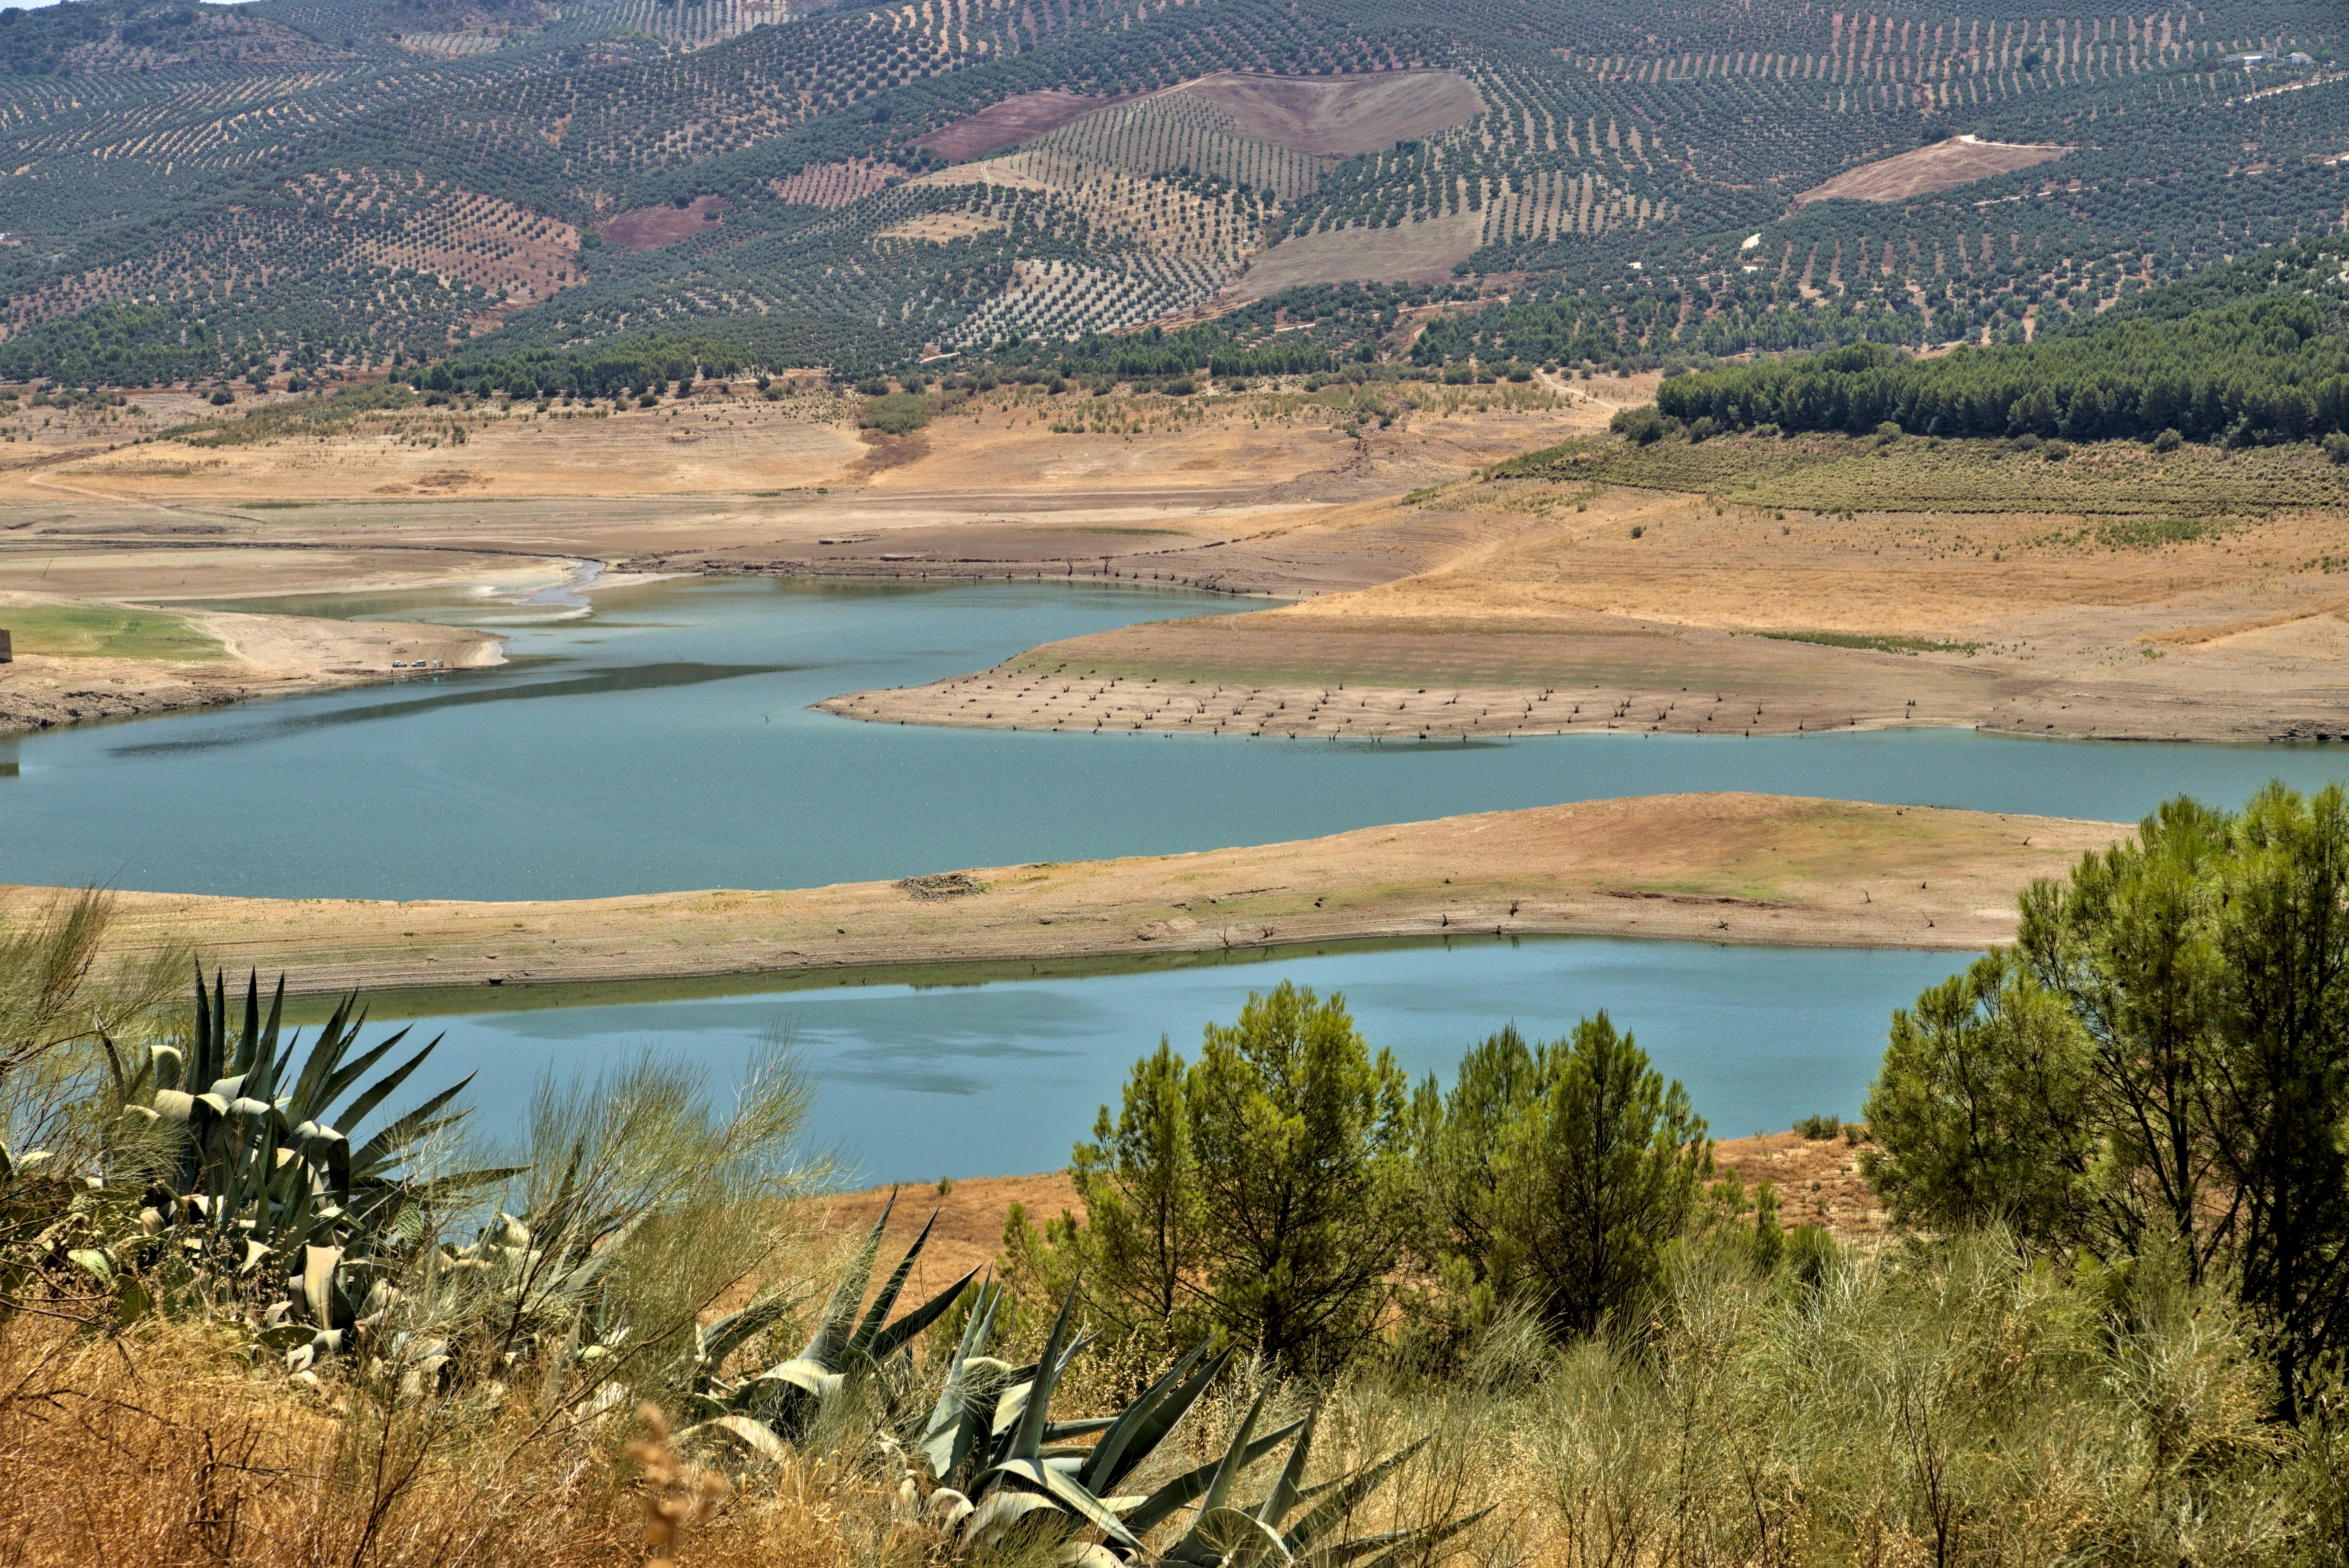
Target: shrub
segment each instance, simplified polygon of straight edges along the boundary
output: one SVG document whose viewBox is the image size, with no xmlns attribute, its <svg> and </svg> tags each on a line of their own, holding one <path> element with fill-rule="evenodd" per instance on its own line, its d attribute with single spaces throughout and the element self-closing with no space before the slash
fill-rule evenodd
<svg viewBox="0 0 2349 1568">
<path fill-rule="evenodd" d="M 1797 1120 L 1793 1128 L 1806 1139 L 1813 1141 L 1826 1141 L 1837 1137 L 1842 1130 L 1842 1123 L 1838 1116 L 1831 1114 L 1812 1114 Z"/>
<path fill-rule="evenodd" d="M 1905 432 L 1896 421 L 1886 420 L 1878 424 L 1875 429 L 1875 437 L 1880 445 L 1888 445 L 1901 439 Z"/>
<path fill-rule="evenodd" d="M 877 430 L 888 435 L 903 435 L 924 427 L 930 419 L 931 407 L 928 398 L 912 393 L 891 393 L 866 397 L 860 408 L 858 422 L 860 428 Z"/>
<path fill-rule="evenodd" d="M 2349 433 L 2334 432 L 2324 437 L 2323 450 L 2332 463 L 2339 465 L 2349 465 Z"/>
<path fill-rule="evenodd" d="M 2072 453 L 2072 447 L 2066 442 L 2059 439 L 2053 439 L 2044 443 L 2040 448 L 2040 456 L 2047 462 L 2060 462 L 2066 460 Z"/>
<path fill-rule="evenodd" d="M 2162 430 L 2151 442 L 2152 449 L 2158 453 L 2166 454 L 2178 450 L 2184 443 L 2184 439 L 2180 432 L 2173 427 Z"/>
<path fill-rule="evenodd" d="M 217 388 L 211 395 L 208 401 L 214 406 L 226 406 L 234 403 L 235 396 L 232 390 L 225 386 Z"/>
<path fill-rule="evenodd" d="M 1646 446 L 1663 438 L 1668 433 L 1665 419 L 1653 405 L 1617 411 L 1610 422 L 1610 431 L 1626 437 L 1636 444 Z"/>
<path fill-rule="evenodd" d="M 855 389 L 860 395 L 870 398 L 878 398 L 886 395 L 892 390 L 886 378 L 876 377 L 867 378 L 856 383 Z"/>
</svg>

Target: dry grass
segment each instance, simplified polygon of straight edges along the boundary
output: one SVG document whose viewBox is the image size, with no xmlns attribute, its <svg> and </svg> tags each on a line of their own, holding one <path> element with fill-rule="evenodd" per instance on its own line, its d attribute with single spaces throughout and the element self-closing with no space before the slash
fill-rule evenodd
<svg viewBox="0 0 2349 1568">
<path fill-rule="evenodd" d="M 149 1324 L 117 1339 L 79 1338 L 67 1325 L 22 1317 L 0 1329 L 0 1561 L 35 1568 L 112 1564 L 358 1564 L 421 1568 L 488 1562 L 549 1568 L 634 1561 L 643 1517 L 621 1419 L 548 1423 L 526 1397 L 394 1407 L 348 1384 L 315 1394 L 252 1367 L 228 1333 L 202 1326 Z M 815 1568 L 869 1561 L 868 1540 L 841 1526 L 844 1507 L 868 1503 L 861 1480 L 833 1477 L 817 1488 L 788 1472 L 691 1529 L 686 1562 Z"/>
<path fill-rule="evenodd" d="M 2129 1281 L 2084 1282 L 2020 1260 L 1993 1240 L 1839 1266 L 1814 1287 L 1766 1282 L 1700 1255 L 1627 1336 L 1555 1349 L 1506 1322 L 1440 1381 L 1363 1367 L 1317 1395 L 1235 1372 L 1153 1459 L 1153 1475 L 1212 1457 L 1259 1392 L 1273 1420 L 1320 1408 L 1311 1475 L 1329 1477 L 1424 1437 L 1430 1444 L 1348 1522 L 1356 1534 L 1490 1509 L 1441 1561 L 1622 1568 L 1670 1564 L 2039 1564 L 2049 1562 L 2339 1564 L 2344 1479 L 2330 1437 L 2264 1426 L 2257 1375 L 2225 1313 L 2143 1271 Z M 896 1474 L 850 1449 L 736 1470 L 722 1493 L 697 1470 L 713 1457 L 652 1437 L 618 1405 L 597 1419 L 546 1421 L 520 1375 L 503 1396 L 389 1404 L 354 1382 L 310 1392 L 249 1368 L 232 1337 L 211 1328 L 151 1324 L 109 1339 L 22 1317 L 0 1335 L 0 1560 L 32 1567 L 89 1563 L 434 1565 L 493 1561 L 514 1568 L 634 1561 L 647 1544 L 647 1511 L 666 1502 L 679 1563 L 797 1568 L 939 1562 L 937 1539 L 898 1512 Z M 1110 1397 L 1110 1378 L 1077 1388 L 1088 1409 Z"/>
</svg>

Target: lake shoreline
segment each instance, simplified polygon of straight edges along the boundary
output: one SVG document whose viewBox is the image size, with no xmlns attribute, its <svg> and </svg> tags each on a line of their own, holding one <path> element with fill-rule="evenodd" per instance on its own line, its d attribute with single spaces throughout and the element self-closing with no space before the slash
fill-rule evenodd
<svg viewBox="0 0 2349 1568">
<path fill-rule="evenodd" d="M 503 662 L 504 639 L 488 632 L 426 623 L 353 621 L 187 608 L 156 612 L 143 604 L 0 592 L 0 627 L 35 610 L 123 611 L 150 616 L 168 615 L 217 651 L 203 659 L 41 653 L 20 645 L 0 670 L 0 739 L 100 721 L 147 717 L 410 678 L 414 675 L 490 667 Z"/>
<path fill-rule="evenodd" d="M 116 892 L 111 945 L 129 955 L 192 940 L 210 964 L 283 973 L 295 993 L 553 985 L 747 975 L 824 975 L 837 982 L 888 969 L 1271 950 L 1303 943 L 1488 937 L 1634 937 L 1746 945 L 1973 950 L 2012 939 L 2017 894 L 2127 832 L 2115 823 L 1739 793 L 1644 796 L 1460 816 L 1265 845 L 1180 854 L 983 868 L 785 891 L 710 890 L 529 902 L 278 899 L 148 892 Z M 20 916 L 58 896 L 57 889 L 0 887 L 0 908 Z"/>
</svg>

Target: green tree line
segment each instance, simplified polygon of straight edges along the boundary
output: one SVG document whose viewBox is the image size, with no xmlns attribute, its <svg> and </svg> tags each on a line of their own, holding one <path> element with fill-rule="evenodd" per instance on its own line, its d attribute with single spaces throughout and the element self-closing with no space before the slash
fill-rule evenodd
<svg viewBox="0 0 2349 1568">
<path fill-rule="evenodd" d="M 1603 1011 L 1547 1044 L 1506 1028 L 1466 1052 L 1450 1084 L 1409 1084 L 1389 1054 L 1365 1043 L 1342 1001 L 1284 984 L 1206 1031 L 1195 1060 L 1161 1042 L 1075 1150 L 1071 1171 L 1086 1214 L 1035 1222 L 1015 1206 L 1005 1238 L 1014 1285 L 1039 1304 L 1080 1286 L 1097 1318 L 1159 1352 L 1218 1330 L 1287 1371 L 1322 1376 L 1373 1346 L 1446 1365 L 1496 1323 L 1523 1316 L 1560 1344 L 1626 1333 L 1699 1254 L 1800 1281 L 1833 1267 L 1836 1245 L 1816 1228 L 1784 1229 L 1776 1192 L 1716 1170 L 1706 1121 Z M 2146 820 L 2133 838 L 2024 895 L 2020 936 L 1895 1014 L 1867 1112 L 1864 1170 L 1898 1224 L 1921 1236 L 1991 1233 L 2072 1269 L 2158 1275 L 2231 1300 L 2264 1361 L 2274 1414 L 2294 1421 L 2349 1374 L 2349 795 L 2336 786 L 2308 799 L 2273 784 L 2236 814 L 2179 799 Z"/>
<path fill-rule="evenodd" d="M 2247 445 L 2312 439 L 2349 428 L 2349 342 L 2333 309 L 2314 299 L 2279 296 L 2169 319 L 2138 318 L 2046 343 L 1959 350 L 1932 360 L 1915 360 L 1881 344 L 1858 344 L 1824 353 L 1671 378 L 1659 389 L 1658 409 L 1689 423 L 1707 417 L 1720 427 L 1868 433 L 1889 422 L 1912 434 L 1960 437 L 2060 437 L 2072 440 L 2151 439 L 2170 429 L 2191 440 Z"/>
</svg>

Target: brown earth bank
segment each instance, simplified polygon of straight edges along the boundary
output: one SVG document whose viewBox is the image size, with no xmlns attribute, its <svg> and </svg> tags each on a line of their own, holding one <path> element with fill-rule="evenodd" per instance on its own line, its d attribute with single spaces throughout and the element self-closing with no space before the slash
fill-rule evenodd
<svg viewBox="0 0 2349 1568">
<path fill-rule="evenodd" d="M 954 163 L 980 157 L 1064 126 L 1084 116 L 1129 100 L 1134 94 L 1087 96 L 1053 88 L 1016 95 L 991 105 L 973 115 L 917 139 L 914 144 Z"/>
<path fill-rule="evenodd" d="M 431 676 L 435 662 L 446 671 L 500 663 L 502 643 L 487 633 L 428 624 L 347 622 L 301 617 L 192 611 L 176 616 L 191 637 L 209 645 L 208 656 L 198 659 L 83 654 L 54 655 L 18 649 L 11 663 L 0 664 L 0 736 L 77 723 L 188 710 L 340 686 Z M 111 608 L 63 596 L 0 592 L 0 628 L 9 625 L 12 611 L 36 607 Z M 426 666 L 412 672 L 395 669 L 394 664 Z"/>
<path fill-rule="evenodd" d="M 295 992 L 576 982 L 1225 952 L 1344 940 L 1603 935 L 1760 944 L 1976 949 L 2011 938 L 2018 892 L 2124 833 L 2116 824 L 1742 794 L 1689 794 L 1598 801 L 1360 830 L 1319 839 L 1169 856 L 987 868 L 793 891 L 711 890 L 571 901 L 512 902 L 285 900 L 119 892 L 111 939 L 125 952 L 151 951 L 193 937 L 210 963 L 283 972 Z M 0 908 L 23 914 L 58 896 L 54 889 L 0 890 Z"/>
<path fill-rule="evenodd" d="M 646 409 L 430 408 L 385 428 L 263 435 L 218 446 L 150 439 L 202 405 L 141 396 L 138 413 L 40 429 L 0 451 L 22 481 L 0 505 L 0 585 L 102 595 L 235 596 L 494 578 L 577 558 L 638 571 L 951 578 L 1012 576 L 1136 582 L 1285 596 L 1364 586 L 1421 570 L 1457 553 L 1455 521 L 1416 513 L 1364 521 L 1330 510 L 1456 478 L 1525 449 L 1599 427 L 1647 382 L 1569 388 L 1421 389 L 1387 429 L 1355 424 L 1349 392 L 1095 399 L 1008 387 L 970 400 L 907 438 L 856 432 L 852 400 L 801 391 L 770 401 L 746 387 Z M 202 420 L 197 440 L 244 432 L 234 411 Z"/>
<path fill-rule="evenodd" d="M 732 207 L 732 203 L 724 197 L 706 195 L 693 197 L 686 205 L 663 204 L 633 209 L 616 215 L 605 224 L 601 232 L 606 241 L 636 251 L 662 247 L 697 235 Z"/>
<path fill-rule="evenodd" d="M 943 1289 L 972 1270 L 1000 1265 L 1003 1233 L 1011 1206 L 1017 1202 L 1036 1226 L 1065 1212 L 1082 1220 L 1086 1208 L 1066 1170 L 1023 1175 L 966 1177 L 946 1175 L 937 1184 L 884 1186 L 822 1199 L 828 1229 L 861 1235 L 888 1209 L 882 1263 L 891 1267 L 926 1224 L 936 1221 L 907 1286 L 917 1300 Z M 1794 1131 L 1719 1139 L 1714 1152 L 1716 1170 L 1735 1172 L 1749 1191 L 1765 1180 L 1778 1189 L 1784 1226 L 1819 1225 L 1845 1245 L 1872 1245 L 1885 1235 L 1887 1216 L 1858 1169 L 1865 1144 L 1838 1136 L 1814 1140 Z"/>
<path fill-rule="evenodd" d="M 1879 203 L 1891 203 L 1952 188 L 2059 158 L 2071 149 L 2056 144 L 2009 144 L 1983 141 L 1971 135 L 1960 135 L 1913 151 L 1852 168 L 1793 198 L 1797 207 L 1824 200 L 1848 199 Z"/>
</svg>

